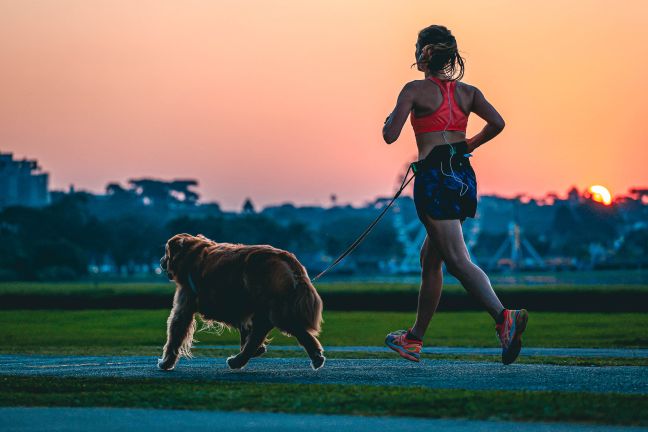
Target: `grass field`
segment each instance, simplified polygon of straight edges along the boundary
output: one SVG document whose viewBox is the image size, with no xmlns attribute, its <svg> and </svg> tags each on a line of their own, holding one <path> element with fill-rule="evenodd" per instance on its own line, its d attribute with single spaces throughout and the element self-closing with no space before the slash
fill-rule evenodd
<svg viewBox="0 0 648 432">
<path fill-rule="evenodd" d="M 0 406 L 80 406 L 162 408 L 212 410 L 244 410 L 297 413 L 407 416 L 534 421 L 560 421 L 611 424 L 648 424 L 647 395 L 609 394 L 573 392 L 464 390 L 360 385 L 203 382 L 181 380 L 26 377 L 0 377 Z M 169 310 L 101 310 L 71 311 L 49 310 L 0 311 L 0 352 L 5 354 L 130 355 L 159 356 L 165 340 L 165 325 Z M 593 313 L 560 313 L 532 312 L 525 338 L 525 346 L 548 347 L 648 347 L 648 314 L 634 313 L 603 314 Z M 381 346 L 386 332 L 411 325 L 415 313 L 379 312 L 326 312 L 321 340 L 325 346 L 364 345 Z M 497 347 L 492 319 L 484 312 L 446 312 L 435 315 L 425 344 L 435 346 Z M 517 362 L 553 364 L 569 366 L 648 365 L 646 359 L 528 357 L 523 354 Z M 205 332 L 197 332 L 198 345 L 238 345 L 238 332 L 225 330 L 222 335 Z M 376 353 L 326 353 L 330 358 L 399 358 L 386 349 Z M 473 361 L 499 361 L 498 356 L 468 356 L 436 355 L 424 357 L 426 361 L 443 358 Z M 230 354 L 232 350 L 195 349 L 195 355 L 222 358 Z M 294 339 L 274 333 L 272 345 L 298 345 Z M 305 356 L 303 352 L 269 351 L 268 356 Z"/>
<path fill-rule="evenodd" d="M 298 413 L 408 416 L 535 421 L 561 421 L 610 424 L 648 424 L 647 396 L 641 395 L 530 391 L 488 391 L 347 385 L 291 384 L 173 381 L 164 380 L 0 377 L 0 406 L 82 406 L 164 408 L 214 410 L 245 410 Z M 0 310 L 0 354 L 123 355 L 159 356 L 166 337 L 166 321 L 170 309 L 127 309 L 55 310 L 45 302 L 45 310 Z M 648 348 L 648 313 L 585 313 L 535 312 L 531 310 L 529 325 L 524 337 L 526 347 Z M 346 312 L 329 310 L 324 313 L 322 340 L 323 346 L 383 346 L 385 333 L 412 325 L 415 312 Z M 148 295 L 170 300 L 174 288 L 172 283 L 81 283 L 0 283 L 0 295 L 36 295 L 62 297 L 95 298 L 100 306 L 110 298 Z M 425 341 L 427 346 L 498 347 L 492 320 L 485 312 L 440 312 L 434 318 Z M 576 293 L 575 298 L 587 299 L 589 294 L 616 292 L 648 293 L 648 285 L 537 285 L 533 286 L 503 286 L 497 291 L 512 293 Z M 345 295 L 349 293 L 388 293 L 415 296 L 419 286 L 411 284 L 368 283 L 317 283 L 319 292 Z M 648 366 L 648 358 L 597 358 L 526 356 L 523 351 L 518 363 L 537 363 L 567 366 L 602 366 L 617 365 Z M 221 334 L 198 332 L 196 346 L 239 344 L 238 332 L 226 330 Z M 399 358 L 385 347 L 385 352 L 327 352 L 328 358 Z M 424 360 L 449 359 L 468 361 L 500 362 L 499 355 L 424 355 Z M 194 349 L 194 355 L 223 358 L 233 353 L 233 349 Z M 296 341 L 275 331 L 272 335 L 274 346 L 297 345 Z M 275 357 L 305 357 L 302 351 L 271 351 L 265 355 Z M 444 291 L 464 296 L 463 287 L 449 284 Z"/>
<path fill-rule="evenodd" d="M 562 421 L 616 424 L 647 424 L 646 396 L 638 395 L 610 394 L 589 394 L 585 397 L 578 393 L 560 392 L 485 391 L 434 389 L 422 387 L 384 387 L 357 385 L 218 383 L 175 381 L 70 378 L 66 379 L 11 377 L 1 377 L 0 382 L 0 406 L 93 406 L 163 408 L 202 410 L 231 410 L 334 414 L 411 416 L 437 418 L 455 418 L 539 421 Z"/>
<path fill-rule="evenodd" d="M 0 351 L 6 353 L 52 351 L 87 353 L 97 349 L 117 353 L 124 349 L 160 347 L 164 344 L 168 310 L 114 310 L 64 311 L 49 310 L 45 311 L 0 311 Z M 525 335 L 525 346 L 546 347 L 648 347 L 648 315 L 639 313 L 607 314 L 585 313 L 554 313 L 538 312 L 530 314 L 529 326 Z M 324 346 L 362 345 L 381 346 L 388 332 L 411 325 L 415 313 L 381 312 L 325 312 L 321 340 Z M 435 315 L 426 338 L 426 344 L 433 346 L 454 346 L 497 347 L 492 319 L 484 312 L 446 312 Z M 200 332 L 195 335 L 199 345 L 235 345 L 239 343 L 238 332 L 225 330 L 221 335 L 209 332 Z M 272 336 L 274 345 L 296 345 L 296 341 L 275 331 Z"/>
</svg>

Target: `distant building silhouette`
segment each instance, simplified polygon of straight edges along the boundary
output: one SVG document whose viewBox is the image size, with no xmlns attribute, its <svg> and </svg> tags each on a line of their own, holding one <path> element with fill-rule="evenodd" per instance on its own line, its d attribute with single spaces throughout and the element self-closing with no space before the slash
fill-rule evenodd
<svg viewBox="0 0 648 432">
<path fill-rule="evenodd" d="M 573 186 L 568 190 L 567 195 L 567 201 L 571 204 L 577 204 L 581 202 L 582 202 L 582 198 L 578 190 L 575 186 Z"/>
<path fill-rule="evenodd" d="M 0 208 L 11 206 L 23 206 L 38 207 L 47 205 L 50 201 L 50 197 L 48 189 L 49 174 L 42 172 L 36 160 L 13 160 L 13 153 L 0 153 Z"/>
<path fill-rule="evenodd" d="M 246 198 L 243 205 L 242 209 L 242 213 L 245 214 L 255 214 L 256 212 L 255 208 L 250 198 Z"/>
<path fill-rule="evenodd" d="M 331 207 L 333 207 L 337 206 L 337 196 L 336 194 L 332 194 L 331 193 L 330 198 Z"/>
</svg>

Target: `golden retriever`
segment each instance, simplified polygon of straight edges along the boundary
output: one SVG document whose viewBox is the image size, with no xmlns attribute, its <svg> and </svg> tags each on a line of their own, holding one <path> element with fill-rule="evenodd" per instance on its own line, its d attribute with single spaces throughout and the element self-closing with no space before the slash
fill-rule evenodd
<svg viewBox="0 0 648 432">
<path fill-rule="evenodd" d="M 163 370 L 174 369 L 179 356 L 189 357 L 195 328 L 194 314 L 199 313 L 206 322 L 216 322 L 239 329 L 241 350 L 238 354 L 227 359 L 228 366 L 233 369 L 243 368 L 251 358 L 266 353 L 267 334 L 276 327 L 286 334 L 296 337 L 310 357 L 312 368 L 316 370 L 323 366 L 325 360 L 322 347 L 317 338 L 320 332 L 322 317 L 322 301 L 310 280 L 304 267 L 292 253 L 266 245 L 247 245 L 215 242 L 201 235 L 176 234 L 166 242 L 165 254 L 160 261 L 161 267 L 176 284 L 173 306 L 167 322 L 167 340 L 157 367 Z"/>
</svg>

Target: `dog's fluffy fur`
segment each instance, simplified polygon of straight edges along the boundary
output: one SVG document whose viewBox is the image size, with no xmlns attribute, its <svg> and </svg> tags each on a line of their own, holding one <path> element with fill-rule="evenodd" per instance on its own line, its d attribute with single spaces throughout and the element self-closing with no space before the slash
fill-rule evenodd
<svg viewBox="0 0 648 432">
<path fill-rule="evenodd" d="M 322 301 L 310 280 L 305 269 L 292 253 L 266 245 L 246 245 L 214 242 L 201 235 L 177 234 L 167 241 L 164 257 L 160 260 L 161 267 L 177 285 L 172 310 L 167 322 L 167 339 L 162 357 L 157 364 L 163 370 L 174 369 L 179 356 L 191 357 L 191 347 L 195 325 L 194 314 L 198 312 L 205 321 L 238 328 L 241 335 L 241 351 L 227 360 L 228 367 L 239 370 L 253 357 L 266 353 L 267 335 L 272 328 L 276 327 L 286 334 L 295 336 L 308 353 L 313 368 L 318 370 L 324 363 L 323 350 L 317 338 L 321 327 Z M 196 291 L 191 287 L 191 280 Z"/>
</svg>

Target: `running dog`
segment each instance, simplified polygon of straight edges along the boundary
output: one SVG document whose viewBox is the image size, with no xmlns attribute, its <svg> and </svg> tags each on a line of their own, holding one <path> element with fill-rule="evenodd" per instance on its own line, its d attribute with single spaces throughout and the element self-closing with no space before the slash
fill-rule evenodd
<svg viewBox="0 0 648 432">
<path fill-rule="evenodd" d="M 201 235 L 177 234 L 168 240 L 160 265 L 170 279 L 177 284 L 172 309 L 167 321 L 167 340 L 157 366 L 163 370 L 173 370 L 180 356 L 191 357 L 191 348 L 195 326 L 194 314 L 198 312 L 205 323 L 237 328 L 240 332 L 241 352 L 226 359 L 230 369 L 242 369 L 252 357 L 260 356 L 266 352 L 267 335 L 275 326 L 285 334 L 296 337 L 310 357 L 312 368 L 316 370 L 323 366 L 325 360 L 322 347 L 317 338 L 321 327 L 322 301 L 310 280 L 304 267 L 292 253 L 266 245 L 247 245 L 215 242 Z"/>
</svg>

